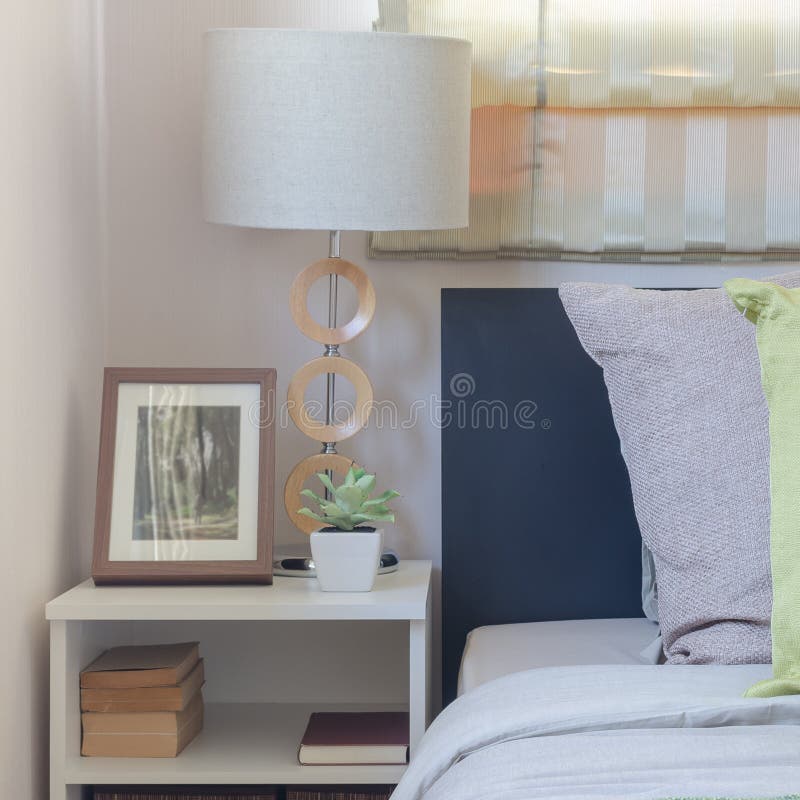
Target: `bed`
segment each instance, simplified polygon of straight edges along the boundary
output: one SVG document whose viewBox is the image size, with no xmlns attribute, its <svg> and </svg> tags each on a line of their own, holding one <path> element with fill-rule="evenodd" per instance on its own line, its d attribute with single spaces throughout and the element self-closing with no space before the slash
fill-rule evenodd
<svg viewBox="0 0 800 800">
<path fill-rule="evenodd" d="M 430 727 L 393 800 L 439 800 L 551 798 L 690 798 L 789 797 L 800 790 L 800 696 L 744 700 L 744 689 L 771 674 L 771 665 L 661 665 L 656 625 L 642 613 L 642 549 L 629 484 L 600 369 L 583 351 L 553 289 L 461 289 L 442 292 L 442 396 L 452 416 L 442 430 L 443 490 L 443 683 L 446 708 Z"/>
</svg>

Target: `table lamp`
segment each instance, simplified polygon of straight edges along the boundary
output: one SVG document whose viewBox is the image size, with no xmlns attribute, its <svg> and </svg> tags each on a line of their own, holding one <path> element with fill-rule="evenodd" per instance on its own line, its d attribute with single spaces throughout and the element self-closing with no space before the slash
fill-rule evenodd
<svg viewBox="0 0 800 800">
<path fill-rule="evenodd" d="M 356 459 L 338 453 L 337 444 L 363 428 L 373 405 L 372 387 L 363 369 L 340 354 L 340 347 L 366 330 L 375 310 L 375 292 L 367 275 L 355 264 L 340 257 L 340 230 L 427 230 L 465 227 L 468 223 L 470 91 L 470 44 L 464 40 L 390 33 L 236 28 L 207 31 L 205 37 L 204 204 L 207 221 L 254 228 L 329 230 L 329 257 L 311 264 L 294 280 L 289 307 L 298 329 L 324 347 L 323 355 L 299 368 L 288 388 L 289 413 L 297 428 L 320 444 L 320 451 L 297 464 L 286 482 L 284 501 L 290 521 L 305 534 L 314 531 L 315 521 L 298 514 L 300 489 L 315 472 L 344 473 Z M 356 390 L 355 410 L 345 422 L 334 419 L 336 374 L 351 380 Z M 309 313 L 307 297 L 313 282 L 328 277 L 328 325 L 319 325 Z M 358 293 L 358 310 L 351 320 L 341 325 L 337 312 L 338 277 L 352 281 Z M 325 421 L 314 419 L 305 405 L 305 390 L 318 375 L 326 375 Z"/>
</svg>

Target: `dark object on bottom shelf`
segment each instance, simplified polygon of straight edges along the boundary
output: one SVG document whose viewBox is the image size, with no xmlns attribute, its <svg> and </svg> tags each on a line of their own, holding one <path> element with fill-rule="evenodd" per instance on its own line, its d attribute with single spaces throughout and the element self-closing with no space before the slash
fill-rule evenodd
<svg viewBox="0 0 800 800">
<path fill-rule="evenodd" d="M 391 785 L 372 785 L 352 786 L 288 786 L 286 790 L 286 800 L 388 800 L 395 786 Z"/>
<path fill-rule="evenodd" d="M 93 800 L 278 800 L 280 795 L 275 787 L 265 786 L 151 786 L 141 785 L 139 786 L 98 786 L 94 788 Z"/>
</svg>

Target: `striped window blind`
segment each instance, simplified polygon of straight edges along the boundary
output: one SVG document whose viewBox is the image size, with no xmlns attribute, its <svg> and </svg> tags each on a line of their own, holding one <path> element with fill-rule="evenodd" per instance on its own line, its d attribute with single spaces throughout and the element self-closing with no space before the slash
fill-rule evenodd
<svg viewBox="0 0 800 800">
<path fill-rule="evenodd" d="M 796 260 L 800 254 L 800 2 L 793 0 L 419 0 L 382 0 L 376 29 L 468 38 L 473 44 L 473 67 L 470 226 L 459 231 L 372 233 L 371 255 L 384 258 L 519 258 L 612 261 L 675 261 Z"/>
</svg>

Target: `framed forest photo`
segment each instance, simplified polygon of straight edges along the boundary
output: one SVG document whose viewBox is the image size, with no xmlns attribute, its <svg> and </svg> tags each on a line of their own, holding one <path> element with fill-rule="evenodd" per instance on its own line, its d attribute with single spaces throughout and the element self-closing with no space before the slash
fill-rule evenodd
<svg viewBox="0 0 800 800">
<path fill-rule="evenodd" d="M 274 417 L 276 372 L 272 369 L 146 369 L 106 368 L 104 382 L 92 573 L 95 583 L 271 583 L 274 492 Z"/>
</svg>

